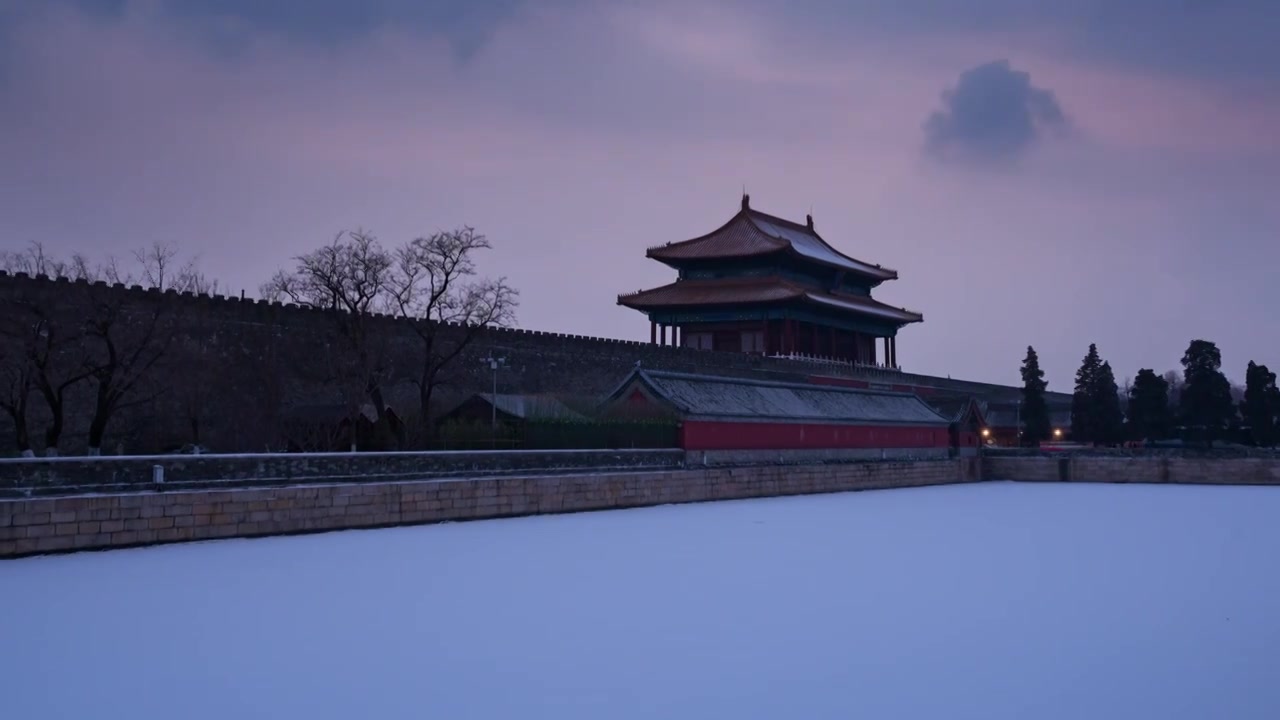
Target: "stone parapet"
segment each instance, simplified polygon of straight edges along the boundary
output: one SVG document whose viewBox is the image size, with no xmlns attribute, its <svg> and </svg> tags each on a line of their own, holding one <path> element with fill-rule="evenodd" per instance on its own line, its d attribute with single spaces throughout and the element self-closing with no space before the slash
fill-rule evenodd
<svg viewBox="0 0 1280 720">
<path fill-rule="evenodd" d="M 530 515 L 628 508 L 667 504 L 949 484 L 978 480 L 978 460 L 893 461 L 795 466 L 761 466 L 555 474 L 482 478 L 295 485 L 280 487 L 142 492 L 0 500 L 0 558 L 79 550 L 119 548 L 152 544 L 239 537 L 252 537 Z"/>
</svg>

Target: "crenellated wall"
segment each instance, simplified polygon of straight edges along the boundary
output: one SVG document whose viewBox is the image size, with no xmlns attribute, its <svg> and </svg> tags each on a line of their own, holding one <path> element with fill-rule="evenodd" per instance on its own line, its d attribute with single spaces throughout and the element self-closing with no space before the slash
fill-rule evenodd
<svg viewBox="0 0 1280 720">
<path fill-rule="evenodd" d="M 69 329 L 84 320 L 94 304 L 115 304 L 128 309 L 137 322 L 162 308 L 162 323 L 176 333 L 173 344 L 130 397 L 148 400 L 122 413 L 109 428 L 103 451 L 154 452 L 197 440 L 217 452 L 278 450 L 281 428 L 290 416 L 316 406 L 341 404 L 344 399 L 332 380 L 336 342 L 334 312 L 247 298 L 199 295 L 0 272 L 0 311 L 12 315 L 15 302 L 30 302 L 50 309 L 55 324 Z M 659 346 L 644 342 L 513 329 L 488 329 L 450 366 L 432 412 L 441 412 L 468 394 L 490 390 L 493 377 L 480 360 L 491 352 L 507 359 L 498 376 L 499 392 L 552 393 L 594 399 L 614 388 L 638 362 L 656 369 L 800 381 L 815 374 L 851 378 L 900 389 L 923 387 L 992 395 L 1016 393 L 1015 388 L 831 364 Z M 419 404 L 413 383 L 422 347 L 408 320 L 380 314 L 369 319 L 370 329 L 388 363 L 387 400 L 401 415 L 415 415 Z M 64 453 L 83 452 L 92 403 L 90 383 L 80 383 L 68 394 L 68 424 L 61 447 Z M 41 400 L 32 401 L 32 433 L 38 450 L 45 418 Z M 0 417 L 0 456 L 12 454 L 15 442 L 7 418 Z M 441 335 L 446 341 L 463 330 L 448 326 Z"/>
</svg>

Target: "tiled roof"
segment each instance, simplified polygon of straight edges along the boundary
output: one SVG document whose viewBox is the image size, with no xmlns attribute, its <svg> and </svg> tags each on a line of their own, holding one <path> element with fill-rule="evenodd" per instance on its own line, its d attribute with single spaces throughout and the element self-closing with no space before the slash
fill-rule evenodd
<svg viewBox="0 0 1280 720">
<path fill-rule="evenodd" d="M 972 408 L 976 413 L 980 422 L 986 421 L 982 409 L 982 404 L 972 397 L 968 396 L 949 396 L 947 397 L 930 398 L 929 403 L 939 413 L 953 422 L 960 422 Z"/>
<path fill-rule="evenodd" d="M 723 226 L 704 236 L 651 248 L 647 252 L 648 257 L 663 261 L 671 261 L 755 256 L 788 250 L 808 260 L 864 275 L 879 280 L 889 280 L 898 278 L 896 271 L 851 258 L 834 249 L 813 228 L 747 208 L 744 208 Z"/>
<path fill-rule="evenodd" d="M 520 419 L 550 419 L 585 420 L 585 416 L 571 409 L 558 399 L 549 396 L 510 394 L 501 394 L 481 393 L 476 396 L 486 403 L 496 406 L 499 411 Z"/>
<path fill-rule="evenodd" d="M 660 287 L 620 296 L 617 303 L 636 309 L 646 309 L 677 306 L 718 305 L 774 302 L 797 299 L 838 308 L 856 313 L 880 317 L 904 323 L 918 322 L 923 319 L 920 314 L 887 305 L 866 296 L 838 295 L 818 291 L 778 277 L 739 278 L 682 280 Z"/>
<path fill-rule="evenodd" d="M 764 420 L 927 425 L 948 425 L 948 421 L 913 394 L 867 390 L 809 384 L 776 382 L 636 369 L 609 398 L 615 400 L 625 397 L 637 383 L 641 384 L 657 399 L 669 405 L 684 416 L 692 418 L 726 418 Z"/>
</svg>

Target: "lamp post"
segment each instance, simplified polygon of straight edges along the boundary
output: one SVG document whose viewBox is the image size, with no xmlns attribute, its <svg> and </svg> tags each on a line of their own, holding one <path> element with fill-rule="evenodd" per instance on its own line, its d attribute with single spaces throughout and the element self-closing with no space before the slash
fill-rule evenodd
<svg viewBox="0 0 1280 720">
<path fill-rule="evenodd" d="M 493 447 L 496 448 L 496 407 L 497 373 L 500 366 L 505 366 L 506 361 L 505 357 L 497 358 L 491 354 L 480 361 L 487 364 L 492 372 L 492 392 L 490 401 L 491 407 L 491 434 Z"/>
</svg>

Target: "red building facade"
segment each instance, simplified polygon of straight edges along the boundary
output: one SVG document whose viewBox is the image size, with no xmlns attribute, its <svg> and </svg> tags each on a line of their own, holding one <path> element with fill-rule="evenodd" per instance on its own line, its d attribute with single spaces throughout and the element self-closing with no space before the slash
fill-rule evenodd
<svg viewBox="0 0 1280 720">
<path fill-rule="evenodd" d="M 953 423 L 914 394 L 803 383 L 789 383 L 636 369 L 606 400 L 604 404 L 626 406 L 633 412 L 644 407 L 680 418 L 680 447 L 694 451 L 759 450 L 799 451 L 810 450 L 945 450 L 955 446 Z"/>
<path fill-rule="evenodd" d="M 920 314 L 873 300 L 871 290 L 886 281 L 898 278 L 896 271 L 846 256 L 827 243 L 815 230 L 811 215 L 803 225 L 754 210 L 745 194 L 740 211 L 721 227 L 701 237 L 650 248 L 646 255 L 675 269 L 679 277 L 671 284 L 618 297 L 618 304 L 646 313 L 651 323 L 651 342 L 701 349 L 788 356 L 799 355 L 825 358 L 861 365 L 897 368 L 896 336 L 903 326 L 924 320 Z"/>
</svg>

